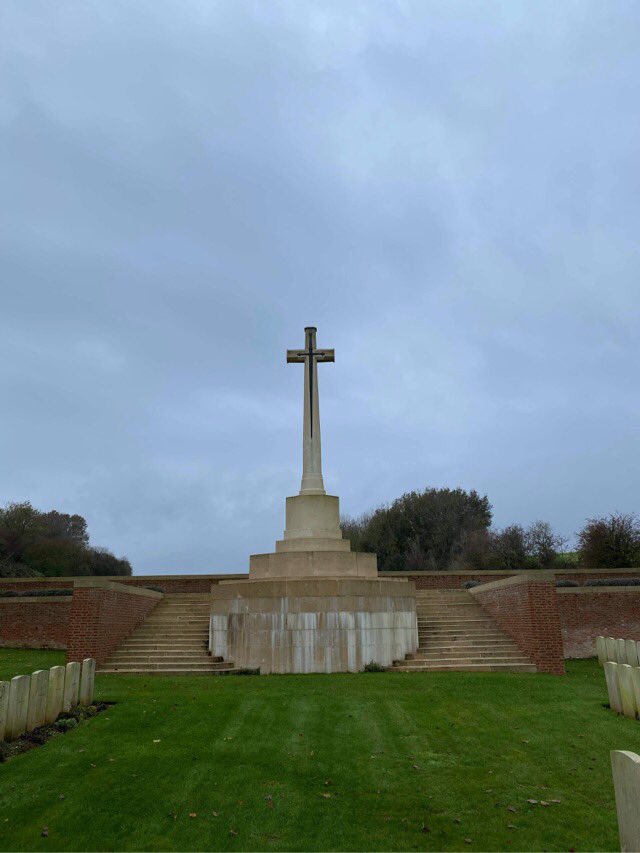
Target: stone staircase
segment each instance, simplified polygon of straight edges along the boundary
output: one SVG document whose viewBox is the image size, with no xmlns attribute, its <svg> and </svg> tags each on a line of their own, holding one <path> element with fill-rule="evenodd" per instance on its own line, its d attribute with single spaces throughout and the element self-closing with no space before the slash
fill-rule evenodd
<svg viewBox="0 0 640 853">
<path fill-rule="evenodd" d="M 101 673 L 158 674 L 168 675 L 193 674 L 214 675 L 232 673 L 236 671 L 233 664 L 211 656 L 208 651 L 210 604 L 210 595 L 206 594 L 167 594 L 158 604 L 149 615 L 120 645 L 106 662 L 97 670 Z"/>
<path fill-rule="evenodd" d="M 416 594 L 419 646 L 416 653 L 407 655 L 405 660 L 395 662 L 390 671 L 405 672 L 428 671 L 489 671 L 536 672 L 536 667 L 518 648 L 467 590 L 418 590 Z"/>
</svg>

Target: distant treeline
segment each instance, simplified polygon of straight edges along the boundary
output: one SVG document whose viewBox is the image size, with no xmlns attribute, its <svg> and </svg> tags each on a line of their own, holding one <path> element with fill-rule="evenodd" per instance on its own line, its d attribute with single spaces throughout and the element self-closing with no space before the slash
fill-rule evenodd
<svg viewBox="0 0 640 853">
<path fill-rule="evenodd" d="M 80 515 L 71 515 L 54 511 L 42 512 L 32 507 L 29 502 L 11 503 L 0 509 L 0 577 L 42 577 L 101 575 L 131 575 L 132 571 L 129 560 L 116 558 L 108 549 L 90 546 L 86 520 Z"/>
<path fill-rule="evenodd" d="M 492 507 L 487 497 L 472 491 L 433 488 L 406 493 L 388 505 L 380 507 L 355 519 L 345 518 L 342 522 L 343 534 L 352 541 L 353 550 L 376 552 L 379 567 L 382 571 L 499 570 L 543 569 L 568 567 L 623 568 L 640 566 L 640 524 L 635 514 L 614 514 L 601 518 L 588 519 L 577 534 L 578 550 L 570 553 L 562 552 L 567 541 L 556 534 L 548 522 L 536 521 L 526 528 L 516 524 L 499 529 L 492 528 Z"/>
</svg>

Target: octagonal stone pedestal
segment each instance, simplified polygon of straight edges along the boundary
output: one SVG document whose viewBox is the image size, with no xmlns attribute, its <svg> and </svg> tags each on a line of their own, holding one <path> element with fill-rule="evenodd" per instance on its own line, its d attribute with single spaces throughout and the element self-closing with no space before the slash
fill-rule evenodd
<svg viewBox="0 0 640 853">
<path fill-rule="evenodd" d="M 388 666 L 417 648 L 418 639 L 414 584 L 405 578 L 393 579 L 346 577 L 287 578 L 261 580 L 223 581 L 212 587 L 212 607 L 210 631 L 210 652 L 233 662 L 239 668 L 260 668 L 261 673 L 357 672 L 370 662 Z"/>
</svg>

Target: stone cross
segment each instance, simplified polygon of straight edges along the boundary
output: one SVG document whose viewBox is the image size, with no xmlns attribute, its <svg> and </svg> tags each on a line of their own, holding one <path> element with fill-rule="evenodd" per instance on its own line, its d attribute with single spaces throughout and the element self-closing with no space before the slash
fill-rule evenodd
<svg viewBox="0 0 640 853">
<path fill-rule="evenodd" d="M 303 429 L 303 471 L 300 494 L 325 494 L 322 471 L 317 366 L 318 362 L 335 362 L 334 349 L 316 349 L 316 327 L 305 327 L 305 350 L 287 350 L 287 363 L 304 363 L 304 406 Z"/>
</svg>

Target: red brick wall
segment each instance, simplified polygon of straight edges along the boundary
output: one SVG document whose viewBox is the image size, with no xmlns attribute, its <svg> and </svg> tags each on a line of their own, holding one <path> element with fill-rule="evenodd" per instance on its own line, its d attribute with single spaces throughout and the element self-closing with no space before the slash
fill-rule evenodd
<svg viewBox="0 0 640 853">
<path fill-rule="evenodd" d="M 67 644 L 67 628 L 72 599 L 70 597 L 0 599 L 0 646 L 12 647 L 65 649 Z"/>
<path fill-rule="evenodd" d="M 561 675 L 565 672 L 563 660 L 563 645 L 554 576 L 543 577 L 532 574 L 502 581 L 483 590 L 479 587 L 471 591 L 478 602 L 491 615 L 502 630 L 511 637 L 520 649 L 537 667 L 539 671 Z"/>
<path fill-rule="evenodd" d="M 146 617 L 161 599 L 161 596 L 148 596 L 130 592 L 119 584 L 110 584 L 109 587 L 91 586 L 77 586 L 74 590 L 69 618 L 67 661 L 80 660 L 89 657 L 95 658 L 97 665 L 102 664 L 116 648 Z"/>
<path fill-rule="evenodd" d="M 604 588 L 564 589 L 558 590 L 558 599 L 564 646 L 565 658 L 583 658 L 596 656 L 595 639 L 598 635 L 629 639 L 640 640 L 640 588 L 629 588 L 620 587 L 608 589 Z"/>
</svg>

